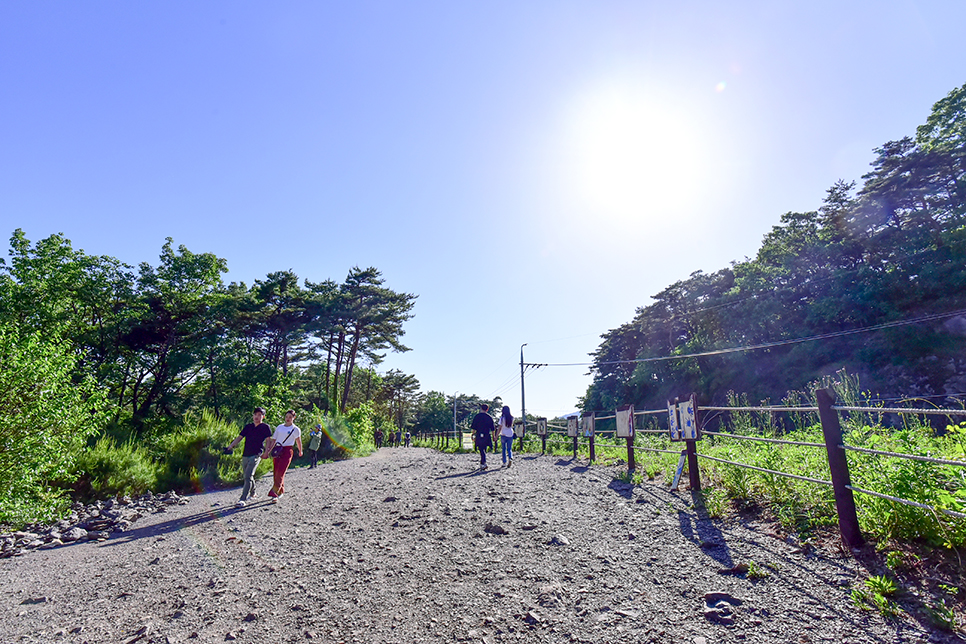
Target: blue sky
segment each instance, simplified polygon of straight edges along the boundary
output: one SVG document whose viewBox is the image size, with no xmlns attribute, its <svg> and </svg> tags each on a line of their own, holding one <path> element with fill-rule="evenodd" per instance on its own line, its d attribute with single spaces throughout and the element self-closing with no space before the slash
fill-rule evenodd
<svg viewBox="0 0 966 644">
<path fill-rule="evenodd" d="M 131 264 L 156 261 L 165 238 L 228 260 L 227 281 L 251 281 L 290 268 L 303 278 L 342 280 L 352 266 L 377 266 L 391 288 L 420 295 L 404 340 L 413 351 L 388 357 L 380 369 L 399 368 L 421 380 L 423 389 L 500 396 L 518 413 L 520 344 L 528 362 L 586 362 L 603 332 L 630 320 L 650 296 L 697 270 L 715 271 L 756 252 L 762 237 L 784 212 L 815 209 L 836 179 L 860 180 L 880 144 L 914 133 L 935 102 L 966 81 L 966 2 L 946 1 L 806 2 L 413 2 L 6 2 L 0 2 L 0 235 L 22 227 L 33 242 L 60 231 L 88 253 L 111 255 Z M 527 411 L 550 417 L 570 412 L 590 381 L 584 367 L 559 367 L 527 373 Z"/>
</svg>

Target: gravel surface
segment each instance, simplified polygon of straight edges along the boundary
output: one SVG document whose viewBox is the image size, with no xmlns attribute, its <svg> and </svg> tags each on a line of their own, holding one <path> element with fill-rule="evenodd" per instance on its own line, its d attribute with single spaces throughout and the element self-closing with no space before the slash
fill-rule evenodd
<svg viewBox="0 0 966 644">
<path fill-rule="evenodd" d="M 957 634 L 938 632 L 904 612 L 893 622 L 853 606 L 848 592 L 869 574 L 850 553 L 805 551 L 776 536 L 768 524 L 704 519 L 693 507 L 690 491 L 670 492 L 654 482 L 635 487 L 613 479 L 613 469 L 559 457 L 522 455 L 507 470 L 491 455 L 489 471 L 475 471 L 478 456 L 441 454 L 425 448 L 383 448 L 371 456 L 289 472 L 286 494 L 277 505 L 265 500 L 271 478 L 261 480 L 256 503 L 236 509 L 238 489 L 208 492 L 144 517 L 107 540 L 78 542 L 0 560 L 1 642 L 304 642 L 639 642 L 705 644 L 724 642 L 964 642 Z M 768 576 L 749 580 L 748 565 Z"/>
</svg>

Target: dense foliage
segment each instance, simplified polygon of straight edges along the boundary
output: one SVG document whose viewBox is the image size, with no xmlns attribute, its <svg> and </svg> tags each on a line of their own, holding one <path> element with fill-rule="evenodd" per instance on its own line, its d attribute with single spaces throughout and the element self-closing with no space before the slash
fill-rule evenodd
<svg viewBox="0 0 966 644">
<path fill-rule="evenodd" d="M 0 262 L 0 412 L 17 422 L 6 424 L 0 444 L 0 523 L 19 523 L 52 515 L 65 503 L 63 489 L 72 487 L 78 496 L 140 491 L 147 488 L 191 489 L 231 482 L 236 475 L 217 451 L 234 436 L 255 405 L 267 408 L 270 423 L 290 407 L 315 413 L 311 418 L 339 417 L 353 407 L 372 400 L 375 414 L 391 419 L 415 400 L 415 392 L 408 388 L 404 399 L 394 385 L 403 374 L 380 376 L 373 371 L 388 351 L 409 351 L 401 340 L 417 296 L 388 289 L 377 268 L 351 269 L 343 283 L 303 281 L 292 272 L 275 272 L 249 286 L 221 281 L 227 262 L 209 253 L 196 254 L 167 240 L 156 267 L 144 262 L 136 270 L 112 257 L 86 255 L 60 234 L 32 244 L 18 228 L 11 237 L 9 259 Z"/>
<path fill-rule="evenodd" d="M 765 237 L 757 255 L 712 274 L 698 272 L 655 295 L 653 304 L 639 308 L 633 320 L 606 333 L 594 355 L 593 381 L 581 403 L 584 409 L 606 410 L 631 402 L 639 408 L 661 408 L 669 397 L 697 392 L 702 398 L 722 402 L 727 390 L 746 392 L 753 400 L 777 399 L 815 379 L 844 367 L 860 376 L 865 385 L 883 395 L 922 396 L 966 392 L 966 213 L 966 84 L 938 102 L 917 134 L 876 148 L 877 156 L 860 189 L 852 182 L 839 182 L 829 189 L 824 202 L 816 211 L 787 213 Z M 766 348 L 733 352 L 727 350 L 765 344 Z M 847 333 L 882 325 L 876 332 Z M 933 319 L 910 325 L 904 322 L 928 317 Z"/>
</svg>

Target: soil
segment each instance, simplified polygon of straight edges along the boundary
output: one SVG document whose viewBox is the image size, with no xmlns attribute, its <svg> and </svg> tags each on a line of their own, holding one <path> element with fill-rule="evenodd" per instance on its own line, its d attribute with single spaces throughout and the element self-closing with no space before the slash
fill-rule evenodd
<svg viewBox="0 0 966 644">
<path fill-rule="evenodd" d="M 277 505 L 267 501 L 270 478 L 260 481 L 256 502 L 235 508 L 239 489 L 204 492 L 145 517 L 105 541 L 78 542 L 0 560 L 0 642 L 206 643 L 211 642 L 501 642 L 808 643 L 965 642 L 960 632 L 940 631 L 918 610 L 915 595 L 902 599 L 904 609 L 894 619 L 854 607 L 849 593 L 873 573 L 863 553 L 843 552 L 836 547 L 803 547 L 758 518 L 740 515 L 725 521 L 710 520 L 695 506 L 690 491 L 671 491 L 655 481 L 634 486 L 615 479 L 616 469 L 553 456 L 519 455 L 510 468 L 501 468 L 498 455 L 490 455 L 490 470 L 477 470 L 478 454 L 451 455 L 420 448 L 383 448 L 371 456 L 292 470 L 286 478 L 286 493 Z"/>
</svg>

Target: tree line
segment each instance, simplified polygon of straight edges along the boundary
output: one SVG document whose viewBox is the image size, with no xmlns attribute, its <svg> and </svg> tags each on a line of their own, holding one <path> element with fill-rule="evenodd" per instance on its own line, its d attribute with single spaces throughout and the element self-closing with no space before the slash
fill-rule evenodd
<svg viewBox="0 0 966 644">
<path fill-rule="evenodd" d="M 46 338 L 76 356 L 74 380 L 90 378 L 102 392 L 111 421 L 140 429 L 166 419 L 176 419 L 192 408 L 208 408 L 228 417 L 244 416 L 255 402 L 313 405 L 326 411 L 344 412 L 351 403 L 372 395 L 372 380 L 359 382 L 359 372 L 379 364 L 387 351 L 409 351 L 401 340 L 417 296 L 388 289 L 378 268 L 352 268 L 343 282 L 303 280 L 291 271 L 273 272 L 251 284 L 222 282 L 228 263 L 210 253 L 193 253 L 182 245 L 175 250 L 171 238 L 164 244 L 157 267 L 144 262 L 136 269 L 108 256 L 92 256 L 72 248 L 71 242 L 58 233 L 32 245 L 20 229 L 13 233 L 9 261 L 0 260 L 0 322 L 5 328 L 17 330 L 42 329 Z"/>
<path fill-rule="evenodd" d="M 814 211 L 785 213 L 763 240 L 757 254 L 711 274 L 698 271 L 653 296 L 653 303 L 638 308 L 632 321 L 604 333 L 593 358 L 593 380 L 580 404 L 585 409 L 612 409 L 628 402 L 644 408 L 661 408 L 670 397 L 694 392 L 722 403 L 729 390 L 747 394 L 755 400 L 776 400 L 842 368 L 861 376 L 864 386 L 879 396 L 938 396 L 966 393 L 966 314 L 953 314 L 966 308 L 966 88 L 965 84 L 936 103 L 926 121 L 914 134 L 875 148 L 876 158 L 861 184 L 841 180 L 829 188 L 821 206 Z M 719 351 L 770 343 L 768 348 L 735 352 Z M 874 332 L 848 333 L 879 325 L 887 326 Z M 935 316 L 941 317 L 912 325 L 904 322 Z M 698 353 L 710 355 L 674 359 Z"/>
</svg>

